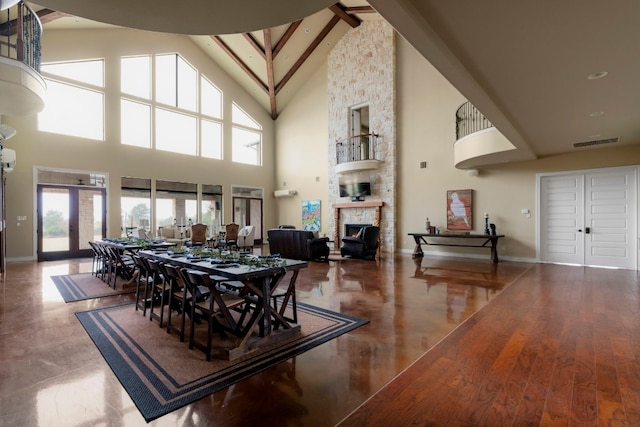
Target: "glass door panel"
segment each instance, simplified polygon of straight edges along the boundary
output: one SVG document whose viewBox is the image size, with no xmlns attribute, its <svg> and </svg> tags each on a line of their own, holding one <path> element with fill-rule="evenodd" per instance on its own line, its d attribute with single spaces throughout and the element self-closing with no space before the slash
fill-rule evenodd
<svg viewBox="0 0 640 427">
<path fill-rule="evenodd" d="M 66 187 L 56 186 L 38 185 L 38 260 L 52 260 L 79 257 L 87 257 L 92 255 L 89 241 L 101 240 L 106 234 L 106 193 L 104 189 L 96 188 Z"/>
<path fill-rule="evenodd" d="M 70 245 L 69 220 L 70 208 L 70 198 L 69 189 L 61 188 L 43 188 L 41 194 L 41 200 L 42 206 L 40 210 L 42 217 L 42 245 L 41 252 L 50 252 L 69 251 Z"/>
</svg>

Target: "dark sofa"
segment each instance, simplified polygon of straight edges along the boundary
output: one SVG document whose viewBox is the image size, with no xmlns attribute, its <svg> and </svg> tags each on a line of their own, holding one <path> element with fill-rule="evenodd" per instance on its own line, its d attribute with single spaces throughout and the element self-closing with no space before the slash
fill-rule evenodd
<svg viewBox="0 0 640 427">
<path fill-rule="evenodd" d="M 322 259 L 327 260 L 330 250 L 328 244 L 329 238 L 316 238 L 312 231 L 296 229 L 269 229 L 268 234 L 269 247 L 271 254 L 278 254 L 284 258 L 304 260 L 315 260 Z"/>
</svg>

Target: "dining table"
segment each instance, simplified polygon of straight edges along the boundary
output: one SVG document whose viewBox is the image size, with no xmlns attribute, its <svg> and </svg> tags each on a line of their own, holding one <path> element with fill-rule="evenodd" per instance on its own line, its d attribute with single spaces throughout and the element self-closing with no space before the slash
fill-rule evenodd
<svg viewBox="0 0 640 427">
<path fill-rule="evenodd" d="M 223 346 L 214 346 L 214 356 L 230 360 L 235 359 L 263 347 L 300 333 L 301 328 L 297 321 L 295 287 L 299 272 L 309 264 L 305 261 L 266 256 L 246 255 L 236 260 L 225 260 L 207 257 L 192 257 L 187 253 L 173 253 L 163 250 L 144 249 L 138 252 L 139 256 L 190 270 L 196 270 L 228 279 L 230 292 L 235 292 L 246 300 L 247 307 L 250 312 L 237 330 L 230 344 L 227 340 Z M 276 310 L 270 303 L 277 293 L 279 297 L 279 306 Z M 211 292 L 219 292 L 221 288 L 215 288 Z M 293 315 L 287 315 L 287 310 L 292 310 Z"/>
<path fill-rule="evenodd" d="M 114 239 L 106 238 L 97 242 L 99 243 L 116 249 L 122 253 L 135 253 L 145 248 L 158 249 L 166 249 L 177 245 L 163 240 L 149 240 L 149 241 L 138 239 Z"/>
</svg>

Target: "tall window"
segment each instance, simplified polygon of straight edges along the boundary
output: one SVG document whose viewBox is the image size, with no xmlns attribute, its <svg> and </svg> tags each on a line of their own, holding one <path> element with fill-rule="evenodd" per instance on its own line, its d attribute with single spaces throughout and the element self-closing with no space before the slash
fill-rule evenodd
<svg viewBox="0 0 640 427">
<path fill-rule="evenodd" d="M 123 235 L 129 234 L 134 230 L 140 228 L 150 231 L 151 223 L 150 224 L 151 212 L 151 180 L 142 178 L 121 177 L 121 211 L 122 231 Z"/>
<path fill-rule="evenodd" d="M 41 70 L 47 85 L 47 100 L 45 108 L 38 114 L 38 129 L 42 131 L 101 141 L 105 140 L 104 109 L 104 60 L 89 60 L 84 61 L 43 64 Z"/>
<path fill-rule="evenodd" d="M 233 124 L 232 133 L 232 160 L 235 162 L 256 165 L 261 165 L 262 156 L 261 153 L 261 142 L 262 134 L 260 125 L 234 103 L 232 106 L 232 120 Z"/>
<path fill-rule="evenodd" d="M 164 54 L 153 56 L 121 57 L 121 144 L 157 149 L 177 153 L 218 159 L 222 159 L 222 92 L 177 54 Z M 152 75 L 155 79 L 152 83 Z"/>
</svg>

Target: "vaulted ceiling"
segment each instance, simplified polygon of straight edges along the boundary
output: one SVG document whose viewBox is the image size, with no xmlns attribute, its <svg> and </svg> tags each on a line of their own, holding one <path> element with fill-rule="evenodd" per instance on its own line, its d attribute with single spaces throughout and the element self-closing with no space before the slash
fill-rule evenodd
<svg viewBox="0 0 640 427">
<path fill-rule="evenodd" d="M 196 20 L 193 27 L 184 25 L 194 13 L 179 16 L 183 9 L 176 11 L 177 15 L 168 28 L 169 32 L 186 34 L 207 54 L 259 102 L 275 120 L 300 87 L 325 60 L 330 50 L 341 37 L 351 28 L 357 27 L 364 19 L 381 19 L 364 0 L 346 0 L 339 3 L 316 1 L 295 1 L 288 5 L 289 13 L 283 16 L 296 17 L 294 21 L 265 28 L 259 26 L 253 31 L 257 24 L 244 19 L 239 20 L 227 19 L 221 25 L 222 31 L 212 34 L 206 33 L 206 28 L 219 28 L 218 22 L 209 22 L 207 27 Z M 36 6 L 46 31 L 58 29 L 113 28 L 108 22 L 118 22 L 118 17 L 112 13 L 102 19 L 103 23 L 47 8 Z M 45 2 L 88 17 L 98 18 L 105 12 L 98 7 L 94 9 L 90 5 L 104 2 L 70 2 L 54 0 Z M 166 27 L 163 20 L 153 16 L 144 23 L 143 29 L 157 30 Z M 234 4 L 232 13 L 245 17 L 246 2 L 241 1 Z M 273 15 L 274 2 L 258 2 L 264 7 Z M 282 23 L 282 18 L 265 21 L 267 22 Z M 156 1 L 153 10 L 162 10 Z M 128 24 L 128 13 L 122 19 Z M 310 10 L 314 11 L 309 15 L 303 15 Z M 306 4 L 305 8 L 299 8 L 300 4 Z"/>
<path fill-rule="evenodd" d="M 94 20 L 133 27 L 187 34 L 251 94 L 276 118 L 297 90 L 323 62 L 332 47 L 358 20 L 385 19 L 516 146 L 524 159 L 602 147 L 590 143 L 617 140 L 608 146 L 639 145 L 640 140 L 640 58 L 638 54 L 640 3 L 636 0 L 617 0 L 613 3 L 594 0 L 515 2 L 511 0 L 461 1 L 421 0 L 345 0 L 338 4 L 324 0 L 233 0 L 185 0 L 179 3 L 166 0 L 38 0 L 42 7 Z M 45 30 L 68 26 L 94 26 L 99 24 L 80 18 L 68 17 L 47 22 Z"/>
</svg>

